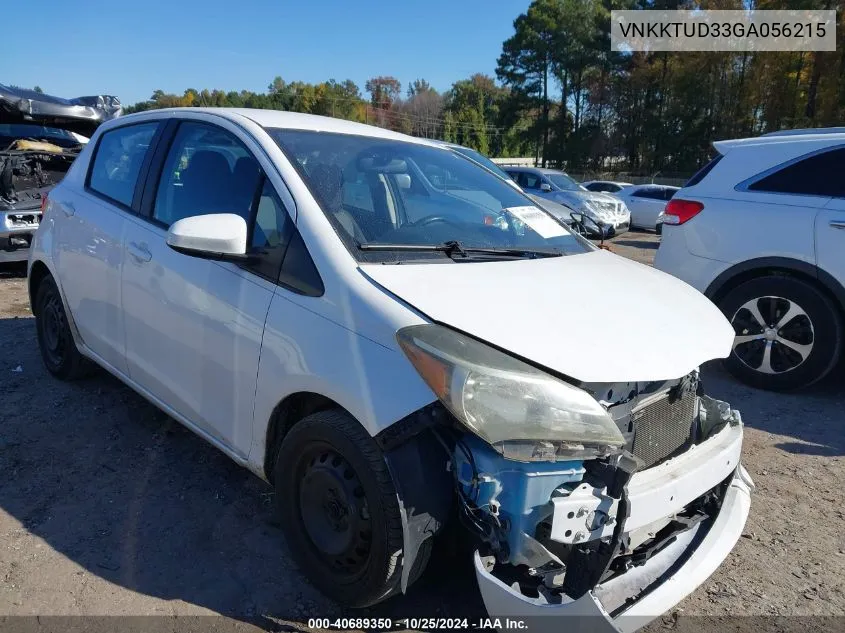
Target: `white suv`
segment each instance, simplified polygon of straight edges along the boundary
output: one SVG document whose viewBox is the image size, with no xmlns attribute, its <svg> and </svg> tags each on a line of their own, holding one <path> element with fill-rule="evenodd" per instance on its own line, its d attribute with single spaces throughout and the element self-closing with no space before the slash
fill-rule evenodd
<svg viewBox="0 0 845 633">
<path fill-rule="evenodd" d="M 489 170 L 439 144 L 348 121 L 273 111 L 188 108 L 133 114 L 103 125 L 50 196 L 30 257 L 29 288 L 43 361 L 58 378 L 79 377 L 94 361 L 274 487 L 282 528 L 300 570 L 322 591 L 343 604 L 362 606 L 378 602 L 411 585 L 425 567 L 434 537 L 444 523 L 462 518 L 478 548 L 472 561 L 490 615 L 590 615 L 606 626 L 611 619 L 631 630 L 679 602 L 715 570 L 740 537 L 750 508 L 751 481 L 740 463 L 743 428 L 738 412 L 704 394 L 696 366 L 728 354 L 733 334 L 725 318 L 702 294 L 668 275 L 594 247 Z M 566 324 L 586 324 L 599 334 L 619 327 L 618 305 L 627 305 L 626 325 L 656 341 L 652 349 L 620 345 L 614 337 L 574 335 Z"/>
<path fill-rule="evenodd" d="M 663 235 L 654 266 L 679 277 L 710 297 L 730 320 L 735 332 L 733 351 L 724 364 L 736 377 L 751 385 L 774 390 L 797 388 L 821 379 L 836 365 L 842 351 L 845 298 L 845 128 L 821 130 L 795 130 L 753 138 L 715 142 L 716 157 L 675 194 L 662 215 Z"/>
</svg>

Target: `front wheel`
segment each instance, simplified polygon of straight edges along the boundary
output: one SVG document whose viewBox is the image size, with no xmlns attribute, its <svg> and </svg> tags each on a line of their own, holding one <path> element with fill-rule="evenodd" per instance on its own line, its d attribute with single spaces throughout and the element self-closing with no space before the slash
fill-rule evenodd
<svg viewBox="0 0 845 633">
<path fill-rule="evenodd" d="M 360 424 L 344 411 L 330 410 L 310 415 L 295 425 L 283 440 L 274 470 L 275 495 L 282 524 L 291 552 L 303 574 L 324 594 L 342 604 L 354 607 L 370 606 L 389 597 L 399 590 L 402 570 L 403 530 L 396 490 L 381 450 Z M 427 548 L 419 554 L 411 580 L 420 574 L 429 554 Z"/>
<path fill-rule="evenodd" d="M 752 386 L 777 391 L 799 388 L 820 380 L 832 370 L 841 355 L 843 334 L 841 316 L 831 300 L 814 285 L 792 277 L 768 276 L 748 281 L 731 290 L 720 302 L 719 306 L 734 328 L 735 336 L 731 354 L 725 361 L 725 366 L 735 377 Z"/>
</svg>

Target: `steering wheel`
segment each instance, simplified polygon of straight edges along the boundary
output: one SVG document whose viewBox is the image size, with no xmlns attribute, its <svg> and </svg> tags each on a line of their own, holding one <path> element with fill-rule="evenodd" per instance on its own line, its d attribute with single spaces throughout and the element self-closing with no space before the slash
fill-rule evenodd
<svg viewBox="0 0 845 633">
<path fill-rule="evenodd" d="M 412 226 L 417 227 L 423 227 L 437 223 L 444 223 L 454 225 L 458 225 L 454 220 L 442 215 L 431 215 L 422 218 L 409 224 Z"/>
</svg>

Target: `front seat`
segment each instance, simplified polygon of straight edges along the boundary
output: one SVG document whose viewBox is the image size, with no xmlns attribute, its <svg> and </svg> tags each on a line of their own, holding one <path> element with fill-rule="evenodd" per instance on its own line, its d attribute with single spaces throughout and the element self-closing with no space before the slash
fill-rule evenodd
<svg viewBox="0 0 845 633">
<path fill-rule="evenodd" d="M 367 239 L 353 215 L 343 208 L 342 196 L 343 174 L 339 166 L 327 164 L 318 164 L 309 173 L 315 195 L 324 210 L 332 215 L 349 235 L 359 242 L 366 242 Z"/>
<path fill-rule="evenodd" d="M 214 213 L 237 213 L 238 209 L 232 209 L 231 193 L 232 173 L 226 158 L 218 152 L 207 150 L 201 150 L 194 153 L 181 177 L 183 185 L 177 209 L 177 217 L 170 218 L 171 223 L 188 216 Z"/>
</svg>

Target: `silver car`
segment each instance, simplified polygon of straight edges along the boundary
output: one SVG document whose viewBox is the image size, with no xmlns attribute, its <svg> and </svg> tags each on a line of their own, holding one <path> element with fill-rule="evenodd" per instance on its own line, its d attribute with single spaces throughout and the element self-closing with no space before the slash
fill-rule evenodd
<svg viewBox="0 0 845 633">
<path fill-rule="evenodd" d="M 630 226 L 630 213 L 624 202 L 611 195 L 587 190 L 565 173 L 558 170 L 541 168 L 507 167 L 506 171 L 526 192 L 568 206 L 585 215 L 594 221 L 607 227 L 609 237 L 627 232 Z"/>
<path fill-rule="evenodd" d="M 514 179 L 498 165 L 485 155 L 471 148 L 451 143 L 442 143 L 447 147 L 494 173 L 516 188 L 522 190 Z M 573 225 L 572 212 L 577 211 L 575 207 L 540 196 L 530 192 L 524 191 L 527 196 L 538 205 L 557 219 L 569 226 Z"/>
</svg>

